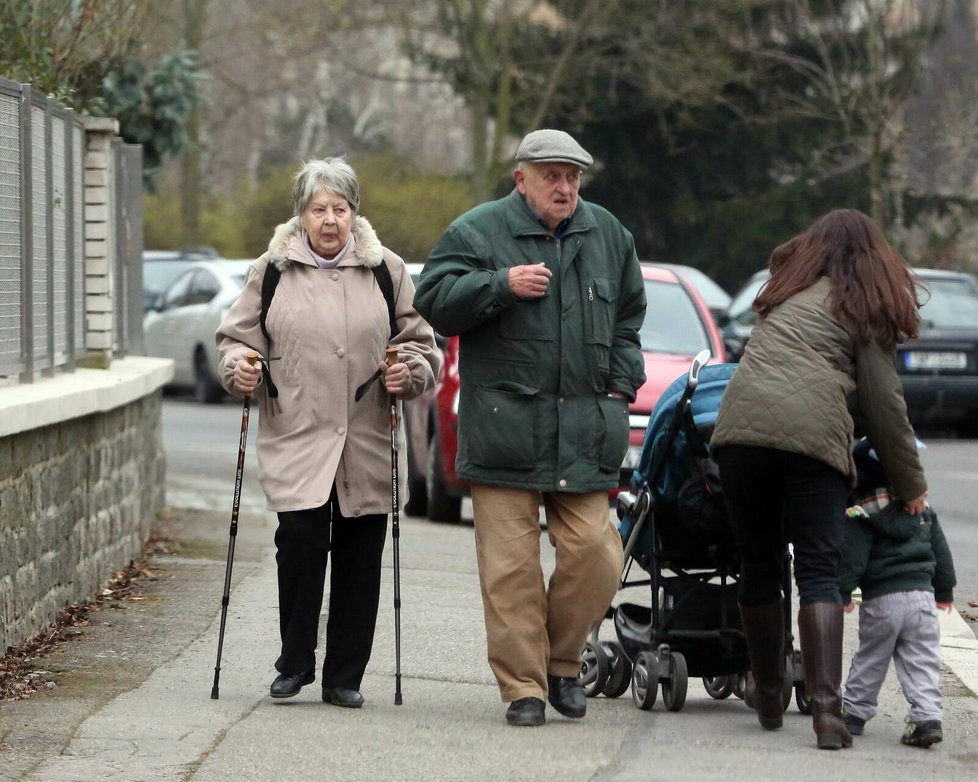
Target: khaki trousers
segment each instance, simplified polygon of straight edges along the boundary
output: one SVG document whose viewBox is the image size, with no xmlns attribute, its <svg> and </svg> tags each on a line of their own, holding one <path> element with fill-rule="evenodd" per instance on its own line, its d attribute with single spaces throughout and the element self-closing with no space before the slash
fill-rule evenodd
<svg viewBox="0 0 978 782">
<path fill-rule="evenodd" d="M 581 653 L 591 629 L 602 619 L 616 591 L 623 564 L 621 537 L 610 521 L 607 492 L 579 494 L 546 493 L 473 484 L 472 493 L 476 545 L 487 637 L 488 661 L 498 683 L 504 703 L 526 697 L 548 698 L 547 676 L 576 677 L 581 669 Z M 556 551 L 554 570 L 546 587 L 540 557 L 539 501 L 543 498 L 549 538 Z"/>
</svg>

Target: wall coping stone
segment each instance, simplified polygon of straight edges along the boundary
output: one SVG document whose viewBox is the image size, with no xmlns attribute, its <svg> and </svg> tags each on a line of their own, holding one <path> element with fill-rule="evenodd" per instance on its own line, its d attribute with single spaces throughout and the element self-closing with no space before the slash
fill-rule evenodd
<svg viewBox="0 0 978 782">
<path fill-rule="evenodd" d="M 106 412 L 149 395 L 173 378 L 173 363 L 171 359 L 137 356 L 113 359 L 108 369 L 91 369 L 81 368 L 29 383 L 0 387 L 0 437 L 11 435 L 96 413 Z"/>
</svg>

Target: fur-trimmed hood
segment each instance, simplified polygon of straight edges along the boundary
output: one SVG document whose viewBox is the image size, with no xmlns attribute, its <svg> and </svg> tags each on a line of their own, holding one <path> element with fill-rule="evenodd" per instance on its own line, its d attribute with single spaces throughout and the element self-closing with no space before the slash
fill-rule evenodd
<svg viewBox="0 0 978 782">
<path fill-rule="evenodd" d="M 281 271 L 300 257 L 308 257 L 308 249 L 303 246 L 303 234 L 299 217 L 295 216 L 287 222 L 277 226 L 268 247 L 269 261 Z M 351 231 L 353 243 L 345 257 L 355 260 L 357 264 L 370 268 L 379 265 L 383 260 L 383 248 L 376 233 L 367 219 L 356 215 Z"/>
</svg>

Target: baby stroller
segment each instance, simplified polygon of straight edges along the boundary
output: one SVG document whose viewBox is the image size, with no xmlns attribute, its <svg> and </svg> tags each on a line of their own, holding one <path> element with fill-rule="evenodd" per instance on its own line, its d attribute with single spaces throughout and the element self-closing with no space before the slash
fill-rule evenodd
<svg viewBox="0 0 978 782">
<path fill-rule="evenodd" d="M 619 589 L 647 585 L 651 587 L 651 606 L 623 603 L 608 610 L 619 642 L 599 642 L 596 627 L 584 651 L 581 679 L 586 694 L 616 697 L 631 686 L 634 704 L 645 711 L 653 707 L 660 684 L 666 709 L 679 712 L 685 703 L 689 676 L 701 677 L 708 693 L 716 700 L 742 694 L 749 660 L 737 602 L 739 567 L 734 540 L 726 514 L 715 465 L 709 457 L 708 446 L 723 393 L 736 365 L 706 366 L 711 354 L 704 350 L 693 360 L 688 374 L 677 379 L 666 389 L 650 416 L 639 464 L 632 476 L 631 491 L 618 495 L 619 528 L 624 542 L 625 564 Z M 795 688 L 800 708 L 806 707 L 800 653 L 790 652 L 785 680 L 785 706 Z M 786 649 L 792 650 L 790 599 L 785 601 Z M 635 563 L 648 575 L 629 580 Z M 790 561 L 785 553 L 785 585 L 790 585 Z"/>
</svg>

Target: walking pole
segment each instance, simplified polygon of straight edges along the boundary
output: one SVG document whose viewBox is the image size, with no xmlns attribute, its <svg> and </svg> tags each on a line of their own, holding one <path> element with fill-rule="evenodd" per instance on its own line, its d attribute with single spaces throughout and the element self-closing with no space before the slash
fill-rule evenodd
<svg viewBox="0 0 978 782">
<path fill-rule="evenodd" d="M 395 705 L 402 705 L 401 682 L 400 624 L 400 610 L 401 606 L 399 560 L 399 507 L 398 484 L 398 445 L 397 399 L 393 394 L 389 395 L 391 419 L 391 465 L 392 477 L 391 481 L 392 505 L 392 529 L 393 551 L 394 584 L 395 636 Z M 398 352 L 396 347 L 387 347 L 386 352 L 386 364 L 392 367 L 398 360 Z"/>
<path fill-rule="evenodd" d="M 222 609 L 216 661 L 211 699 L 219 699 L 220 664 L 222 653 L 229 600 L 234 551 L 237 531 L 240 502 L 250 410 L 250 395 L 244 397 L 232 509 L 224 588 L 222 599 Z M 246 355 L 247 362 L 253 366 L 259 358 L 259 353 L 250 350 Z"/>
</svg>

